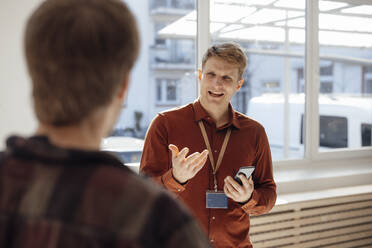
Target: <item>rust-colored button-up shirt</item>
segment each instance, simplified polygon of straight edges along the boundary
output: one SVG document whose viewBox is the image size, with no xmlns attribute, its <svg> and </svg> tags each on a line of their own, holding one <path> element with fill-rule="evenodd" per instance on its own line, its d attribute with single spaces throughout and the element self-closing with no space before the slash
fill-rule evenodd
<svg viewBox="0 0 372 248">
<path fill-rule="evenodd" d="M 186 106 L 158 114 L 151 124 L 146 137 L 140 168 L 141 173 L 149 175 L 169 190 L 177 194 L 192 211 L 205 229 L 209 236 L 211 243 L 218 247 L 252 247 L 249 238 L 250 214 L 257 215 L 268 212 L 275 205 L 276 195 L 276 186 L 274 182 L 270 150 L 266 134 L 263 127 L 255 121 L 229 107 L 230 115 L 230 122 L 217 129 L 214 121 L 203 108 L 198 100 Z M 172 176 L 172 168 L 171 153 L 168 148 L 168 144 L 175 144 L 180 150 L 186 146 L 190 149 L 189 154 L 207 149 L 198 124 L 198 120 L 202 120 L 205 126 L 215 161 L 217 160 L 227 129 L 231 127 L 232 131 L 221 165 L 217 173 L 218 190 L 223 190 L 225 176 L 234 176 L 240 167 L 252 165 L 256 167 L 253 174 L 254 188 L 251 198 L 247 203 L 241 204 L 229 199 L 228 209 L 206 209 L 206 190 L 213 190 L 213 178 L 212 169 L 209 159 L 200 171 L 184 185 L 179 184 Z"/>
</svg>

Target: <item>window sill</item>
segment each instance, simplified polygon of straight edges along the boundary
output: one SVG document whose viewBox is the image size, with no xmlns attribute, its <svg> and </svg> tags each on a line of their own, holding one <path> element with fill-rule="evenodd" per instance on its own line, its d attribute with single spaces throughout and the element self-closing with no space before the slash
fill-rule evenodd
<svg viewBox="0 0 372 248">
<path fill-rule="evenodd" d="M 161 108 L 166 107 L 175 107 L 180 105 L 177 103 L 158 103 L 154 106 L 157 107 L 163 107 Z"/>
<path fill-rule="evenodd" d="M 372 193 L 372 187 L 371 183 L 366 185 L 361 185 L 345 187 L 335 188 L 323 190 L 316 190 L 308 192 L 295 193 L 289 194 L 280 194 L 277 200 L 276 205 L 281 205 L 293 203 L 306 201 L 319 200 L 336 197 L 340 197 L 357 195 L 364 194 Z"/>
<path fill-rule="evenodd" d="M 342 160 L 317 161 L 310 162 L 305 160 L 297 161 L 297 163 L 292 163 L 295 161 L 288 161 L 291 163 L 285 164 L 285 161 L 280 161 L 281 165 L 274 164 L 274 178 L 277 185 L 277 191 L 278 195 L 294 194 L 299 193 L 304 194 L 308 192 L 327 190 L 331 189 L 349 187 L 372 184 L 372 156 L 371 158 Z M 136 173 L 139 173 L 139 163 L 132 163 L 127 165 L 130 169 Z"/>
<path fill-rule="evenodd" d="M 277 184 L 277 190 L 278 194 L 285 194 L 323 190 L 335 188 L 357 186 L 357 185 L 372 184 L 372 157 L 367 158 L 341 159 L 317 160 L 319 161 L 299 160 L 296 164 L 296 161 L 288 161 L 288 164 L 283 161 L 274 163 L 274 178 Z"/>
</svg>

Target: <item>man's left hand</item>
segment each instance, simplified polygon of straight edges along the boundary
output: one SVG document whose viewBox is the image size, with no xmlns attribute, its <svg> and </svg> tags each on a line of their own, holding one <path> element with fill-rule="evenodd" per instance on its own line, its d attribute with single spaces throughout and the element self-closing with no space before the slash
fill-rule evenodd
<svg viewBox="0 0 372 248">
<path fill-rule="evenodd" d="M 225 184 L 224 185 L 224 192 L 228 197 L 237 202 L 242 203 L 246 203 L 251 197 L 252 193 L 254 189 L 254 184 L 251 176 L 248 180 L 244 175 L 238 175 L 241 180 L 243 184 L 241 185 L 237 182 L 230 176 L 227 176 L 224 180 Z"/>
</svg>

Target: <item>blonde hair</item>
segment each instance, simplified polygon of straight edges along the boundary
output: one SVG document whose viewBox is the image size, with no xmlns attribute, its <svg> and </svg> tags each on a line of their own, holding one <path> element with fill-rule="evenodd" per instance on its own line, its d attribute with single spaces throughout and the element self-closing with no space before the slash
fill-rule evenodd
<svg viewBox="0 0 372 248">
<path fill-rule="evenodd" d="M 231 42 L 227 42 L 229 43 L 216 44 L 209 48 L 204 55 L 202 61 L 202 68 L 204 68 L 206 61 L 212 57 L 217 57 L 229 63 L 231 63 L 237 66 L 239 74 L 239 78 L 242 78 L 242 76 L 246 67 L 247 63 L 247 59 L 245 54 L 242 49 L 238 44 Z"/>
</svg>

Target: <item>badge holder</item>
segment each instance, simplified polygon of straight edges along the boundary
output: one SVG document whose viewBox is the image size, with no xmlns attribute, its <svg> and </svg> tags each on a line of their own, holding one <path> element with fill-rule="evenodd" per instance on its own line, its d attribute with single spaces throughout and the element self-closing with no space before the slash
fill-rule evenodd
<svg viewBox="0 0 372 248">
<path fill-rule="evenodd" d="M 217 188 L 217 180 L 215 172 L 214 174 L 214 190 L 210 190 L 206 191 L 206 208 L 223 209 L 227 209 L 228 207 L 228 201 L 227 197 L 224 192 L 225 191 L 218 191 Z"/>
<path fill-rule="evenodd" d="M 223 191 L 219 191 L 210 190 L 206 191 L 206 208 L 219 209 L 227 209 L 228 207 L 228 201 L 227 197 Z"/>
</svg>

